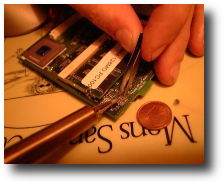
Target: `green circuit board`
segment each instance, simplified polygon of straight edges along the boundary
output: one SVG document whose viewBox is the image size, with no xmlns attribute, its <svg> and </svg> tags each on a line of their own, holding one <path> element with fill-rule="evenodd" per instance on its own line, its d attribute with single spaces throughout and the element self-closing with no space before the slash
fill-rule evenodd
<svg viewBox="0 0 224 184">
<path fill-rule="evenodd" d="M 116 121 L 128 108 L 135 99 L 141 96 L 144 96 L 153 83 L 154 72 L 152 63 L 142 60 L 135 79 L 126 99 L 119 100 L 119 89 L 122 78 L 123 75 L 130 57 L 130 54 L 123 49 L 120 44 L 94 25 L 84 17 L 77 13 L 74 14 L 51 31 L 30 47 L 19 56 L 21 62 L 30 67 L 50 80 L 54 82 L 88 104 L 93 105 L 97 105 L 118 97 L 118 102 L 106 111 L 105 114 Z"/>
</svg>

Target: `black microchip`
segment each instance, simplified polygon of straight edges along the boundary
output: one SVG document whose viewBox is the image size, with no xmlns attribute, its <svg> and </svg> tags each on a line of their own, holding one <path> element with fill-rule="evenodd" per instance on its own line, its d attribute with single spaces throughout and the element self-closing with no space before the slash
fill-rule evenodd
<svg viewBox="0 0 224 184">
<path fill-rule="evenodd" d="M 43 56 L 47 54 L 51 49 L 51 48 L 45 45 L 42 46 L 35 52 L 41 56 Z"/>
<path fill-rule="evenodd" d="M 38 66 L 42 68 L 43 68 L 48 64 L 56 57 L 66 49 L 66 47 L 58 43 L 47 38 L 43 38 L 25 52 L 21 55 Z"/>
</svg>

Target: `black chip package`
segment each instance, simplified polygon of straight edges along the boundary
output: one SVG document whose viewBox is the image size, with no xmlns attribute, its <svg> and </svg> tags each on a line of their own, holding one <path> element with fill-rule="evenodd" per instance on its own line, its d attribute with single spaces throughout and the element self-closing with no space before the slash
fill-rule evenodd
<svg viewBox="0 0 224 184">
<path fill-rule="evenodd" d="M 36 51 L 36 53 L 40 55 L 41 56 L 43 56 L 47 54 L 51 49 L 51 48 L 45 45 L 43 46 Z"/>
<path fill-rule="evenodd" d="M 63 52 L 66 48 L 66 47 L 58 43 L 46 38 L 43 38 L 29 49 L 25 52 L 24 52 L 22 56 L 26 58 L 28 60 L 32 62 L 38 66 L 42 68 L 43 68 L 47 65 L 56 57 Z"/>
</svg>

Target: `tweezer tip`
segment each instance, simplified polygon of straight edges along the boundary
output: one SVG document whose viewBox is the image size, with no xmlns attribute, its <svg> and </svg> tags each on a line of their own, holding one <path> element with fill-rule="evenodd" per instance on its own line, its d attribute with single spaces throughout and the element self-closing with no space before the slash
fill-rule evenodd
<svg viewBox="0 0 224 184">
<path fill-rule="evenodd" d="M 118 101 L 118 99 L 114 99 L 106 102 L 93 107 L 94 111 L 98 113 L 100 115 L 110 107 Z"/>
<path fill-rule="evenodd" d="M 140 60 L 138 59 L 140 56 L 140 50 L 142 41 L 143 33 L 144 32 L 141 32 L 137 41 L 136 45 L 132 54 L 129 60 L 128 65 L 125 72 L 123 76 L 123 79 L 120 85 L 119 93 L 119 97 L 120 96 L 126 97 L 128 91 L 131 85 L 130 85 L 133 81 L 135 75 L 136 75 L 137 69 L 139 66 Z M 134 76 L 132 76 L 133 74 Z"/>
</svg>

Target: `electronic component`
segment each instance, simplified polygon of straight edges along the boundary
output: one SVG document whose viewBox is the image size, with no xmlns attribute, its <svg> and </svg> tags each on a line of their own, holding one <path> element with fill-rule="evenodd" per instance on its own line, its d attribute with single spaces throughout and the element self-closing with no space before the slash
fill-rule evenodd
<svg viewBox="0 0 224 184">
<path fill-rule="evenodd" d="M 61 24 L 51 31 L 49 35 L 51 38 L 55 40 L 61 35 L 79 19 L 82 17 L 81 14 L 77 13 L 75 13 L 71 16 Z"/>
<path fill-rule="evenodd" d="M 56 35 L 52 31 L 24 52 L 19 58 L 22 62 L 62 87 L 87 103 L 91 105 L 97 105 L 111 100 L 116 98 L 119 100 L 115 104 L 104 113 L 115 120 L 119 118 L 136 98 L 140 96 L 144 96 L 153 83 L 152 79 L 154 75 L 153 67 L 152 63 L 142 60 L 138 69 L 136 77 L 134 79 L 132 86 L 128 92 L 127 98 L 119 98 L 119 90 L 124 72 L 130 58 L 130 54 L 123 49 L 120 44 L 90 22 L 86 17 L 78 16 L 79 18 L 75 19 L 74 24 L 67 26 L 63 23 L 56 28 L 56 30 L 61 30 L 60 26 L 63 27 L 63 31 L 58 31 Z"/>
<path fill-rule="evenodd" d="M 46 38 L 43 38 L 32 47 L 26 51 L 25 52 L 23 55 L 24 58 L 30 61 L 36 65 L 42 68 L 43 68 L 52 61 L 52 60 L 66 49 L 64 46 L 56 42 L 50 40 Z"/>
</svg>

